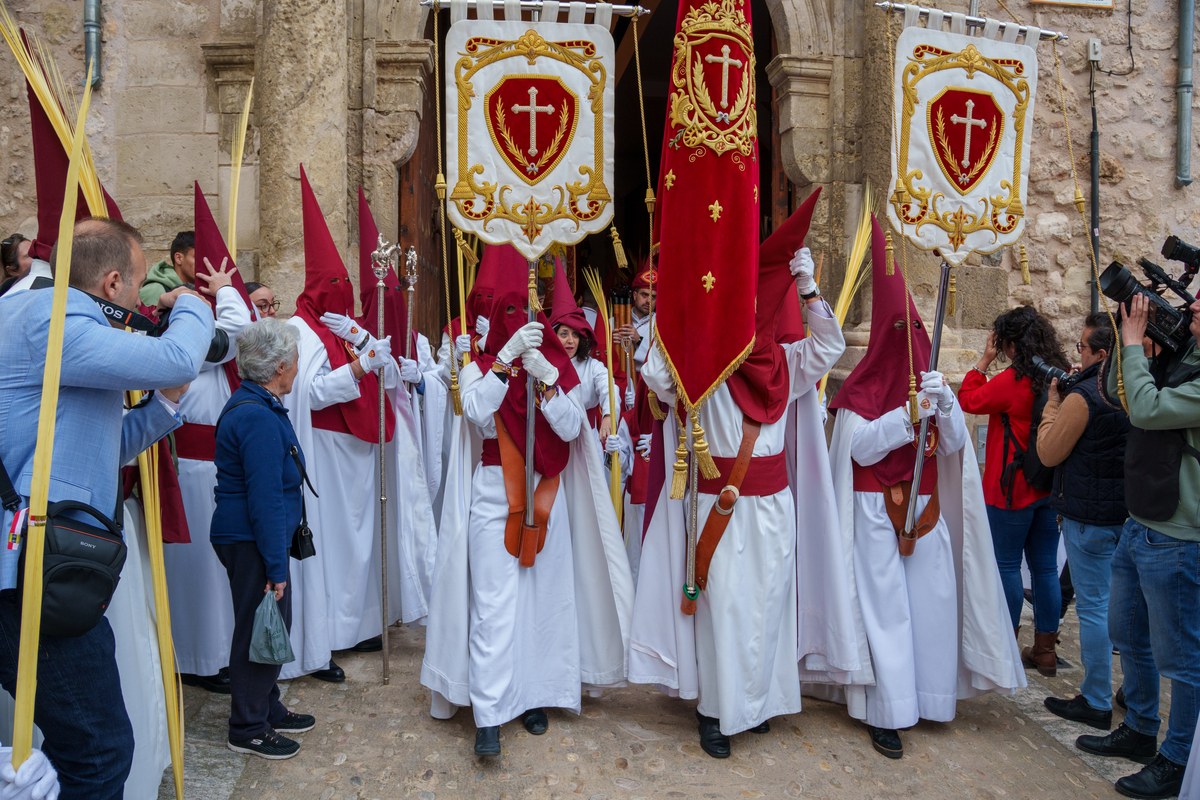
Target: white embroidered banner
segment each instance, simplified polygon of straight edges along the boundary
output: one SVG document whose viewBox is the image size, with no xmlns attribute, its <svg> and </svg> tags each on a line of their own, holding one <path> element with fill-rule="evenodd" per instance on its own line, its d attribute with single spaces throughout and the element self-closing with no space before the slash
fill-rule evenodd
<svg viewBox="0 0 1200 800">
<path fill-rule="evenodd" d="M 1023 233 L 1037 78 L 1037 58 L 1033 47 L 1015 43 L 1016 26 L 989 25 L 984 37 L 942 31 L 940 14 L 935 28 L 907 27 L 898 38 L 894 79 L 896 123 L 893 128 L 892 179 L 888 213 L 891 224 L 921 250 L 937 249 L 951 265 L 961 264 L 972 251 L 987 253 L 1017 241 Z"/>
<path fill-rule="evenodd" d="M 446 154 L 449 216 L 454 225 L 492 244 L 510 243 L 529 259 L 535 259 L 554 243 L 574 244 L 587 235 L 605 229 L 612 217 L 614 88 L 615 50 L 607 24 L 474 20 L 453 23 L 446 37 Z"/>
</svg>

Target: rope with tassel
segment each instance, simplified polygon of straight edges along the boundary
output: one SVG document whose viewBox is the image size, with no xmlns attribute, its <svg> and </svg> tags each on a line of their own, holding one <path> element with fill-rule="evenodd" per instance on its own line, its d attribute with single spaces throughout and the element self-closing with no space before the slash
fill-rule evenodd
<svg viewBox="0 0 1200 800">
<path fill-rule="evenodd" d="M 446 181 L 443 169 L 442 126 L 441 107 L 439 35 L 439 11 L 435 8 L 433 12 L 433 23 L 435 106 L 437 169 L 435 188 L 438 199 L 438 208 L 441 242 L 441 255 L 448 326 L 451 341 L 450 364 L 451 379 L 449 388 L 453 411 L 456 416 L 461 416 L 463 412 L 457 360 L 454 350 L 454 342 L 452 322 L 453 316 L 450 297 L 450 284 L 447 247 L 445 202 L 446 198 Z M 466 333 L 466 317 L 460 317 L 461 330 Z"/>
</svg>

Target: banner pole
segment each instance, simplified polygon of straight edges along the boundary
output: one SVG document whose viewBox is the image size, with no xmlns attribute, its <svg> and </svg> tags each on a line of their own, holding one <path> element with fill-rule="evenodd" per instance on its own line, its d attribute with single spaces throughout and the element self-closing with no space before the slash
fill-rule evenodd
<svg viewBox="0 0 1200 800">
<path fill-rule="evenodd" d="M 535 410 L 534 377 L 526 367 L 526 445 L 525 449 L 526 487 L 526 503 L 524 521 L 526 528 L 534 528 L 534 456 L 535 434 Z M 537 280 L 537 260 L 528 260 L 529 273 L 527 322 L 535 322 L 538 311 Z"/>
</svg>

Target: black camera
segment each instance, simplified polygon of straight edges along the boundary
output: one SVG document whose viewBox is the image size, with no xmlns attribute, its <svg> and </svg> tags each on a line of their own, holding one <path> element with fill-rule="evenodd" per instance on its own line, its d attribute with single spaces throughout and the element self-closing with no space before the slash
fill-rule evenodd
<svg viewBox="0 0 1200 800">
<path fill-rule="evenodd" d="M 1123 264 L 1114 260 L 1100 277 L 1099 286 L 1105 295 L 1128 308 L 1129 301 L 1136 295 L 1141 294 L 1150 301 L 1151 314 L 1147 326 L 1146 334 L 1158 345 L 1173 352 L 1180 352 L 1188 346 L 1191 336 L 1189 328 L 1192 317 L 1190 306 L 1196 299 L 1186 288 L 1196 270 L 1189 265 L 1179 280 L 1174 279 L 1160 266 L 1140 257 L 1137 262 L 1150 282 L 1150 286 L 1142 285 Z M 1176 307 L 1157 292 L 1160 287 L 1168 288 L 1185 302 L 1181 307 Z M 1168 244 L 1175 240 L 1172 252 L 1178 251 L 1179 247 L 1197 251 L 1172 236 Z"/>
<path fill-rule="evenodd" d="M 1162 248 L 1161 253 L 1166 259 L 1183 262 L 1186 266 L 1185 272 L 1180 280 L 1186 286 L 1191 283 L 1191 279 L 1200 269 L 1200 249 L 1183 241 L 1176 236 L 1172 235 L 1168 237 Z"/>
<path fill-rule="evenodd" d="M 1057 389 L 1064 395 L 1068 393 L 1078 381 L 1078 373 L 1072 374 L 1066 372 L 1045 362 L 1041 357 L 1034 355 L 1032 359 L 1032 366 L 1043 379 L 1044 384 L 1048 387 L 1053 379 L 1058 379 Z"/>
</svg>

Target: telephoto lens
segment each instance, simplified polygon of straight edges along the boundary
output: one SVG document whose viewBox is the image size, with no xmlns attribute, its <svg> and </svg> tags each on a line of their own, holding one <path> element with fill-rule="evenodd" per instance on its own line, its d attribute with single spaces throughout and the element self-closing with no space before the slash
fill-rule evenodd
<svg viewBox="0 0 1200 800">
<path fill-rule="evenodd" d="M 1068 373 L 1047 363 L 1039 356 L 1034 355 L 1031 364 L 1042 376 L 1047 388 L 1052 380 L 1057 379 L 1058 383 L 1058 390 L 1065 395 L 1076 383 L 1078 379 L 1077 375 Z"/>
<path fill-rule="evenodd" d="M 1177 236 L 1171 235 L 1166 240 L 1161 251 L 1162 255 L 1167 259 L 1184 263 L 1190 273 L 1194 273 L 1200 269 L 1200 249 L 1183 241 Z"/>
<path fill-rule="evenodd" d="M 1145 333 L 1159 346 L 1177 352 L 1186 348 L 1191 337 L 1189 329 L 1191 314 L 1190 310 L 1176 308 L 1150 288 L 1142 285 L 1124 265 L 1114 260 L 1100 276 L 1099 287 L 1105 295 L 1128 309 L 1130 300 L 1139 294 L 1149 299 L 1151 312 Z"/>
</svg>

